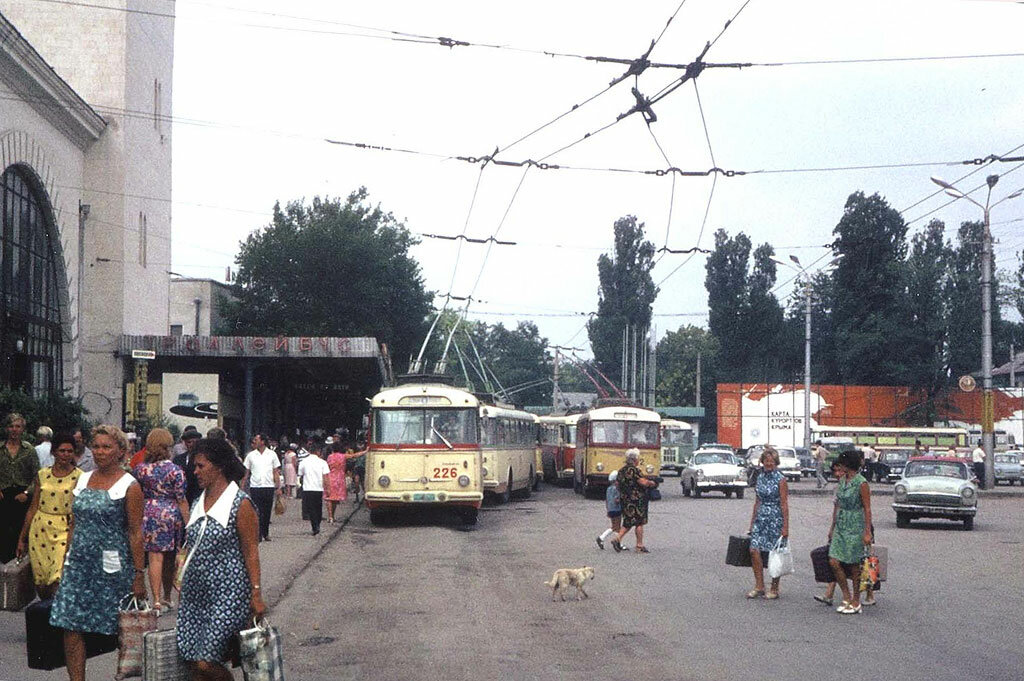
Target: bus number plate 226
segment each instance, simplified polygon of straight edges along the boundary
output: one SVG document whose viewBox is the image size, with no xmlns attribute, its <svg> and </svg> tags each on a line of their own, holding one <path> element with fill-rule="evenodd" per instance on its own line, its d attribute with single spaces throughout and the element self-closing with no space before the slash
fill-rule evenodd
<svg viewBox="0 0 1024 681">
<path fill-rule="evenodd" d="M 457 478 L 457 469 L 454 467 L 434 467 L 432 473 L 433 471 L 432 479 L 437 480 L 449 480 Z"/>
</svg>

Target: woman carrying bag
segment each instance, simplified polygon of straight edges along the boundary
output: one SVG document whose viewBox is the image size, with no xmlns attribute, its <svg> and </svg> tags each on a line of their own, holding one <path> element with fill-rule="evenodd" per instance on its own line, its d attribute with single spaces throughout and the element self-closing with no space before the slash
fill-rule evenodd
<svg viewBox="0 0 1024 681">
<path fill-rule="evenodd" d="M 770 589 L 766 594 L 763 573 L 765 558 L 782 540 L 788 539 L 789 516 L 788 505 L 788 486 L 785 477 L 777 470 L 779 463 L 779 455 L 772 446 L 765 448 L 760 457 L 760 462 L 763 469 L 758 476 L 755 488 L 756 498 L 752 512 L 749 534 L 751 538 L 750 547 L 751 561 L 755 579 L 755 588 L 745 595 L 751 599 L 761 596 L 771 600 L 779 598 L 779 577 L 773 578 Z"/>
<path fill-rule="evenodd" d="M 840 477 L 838 484 L 832 523 L 829 533 L 829 560 L 844 599 L 836 611 L 842 614 L 856 614 L 861 612 L 860 593 L 860 565 L 872 541 L 870 491 L 868 483 L 860 473 L 861 463 L 860 454 L 852 449 L 841 453 L 838 458 Z"/>
<path fill-rule="evenodd" d="M 233 648 L 238 632 L 251 626 L 252 618 L 261 619 L 267 610 L 261 595 L 258 518 L 251 500 L 237 485 L 246 472 L 227 440 L 203 439 L 198 443 L 195 458 L 195 472 L 202 493 L 193 507 L 186 531 L 187 558 L 183 568 L 177 630 L 177 644 L 181 657 L 189 663 L 194 681 L 229 681 L 234 677 L 223 663 L 238 653 Z"/>
</svg>

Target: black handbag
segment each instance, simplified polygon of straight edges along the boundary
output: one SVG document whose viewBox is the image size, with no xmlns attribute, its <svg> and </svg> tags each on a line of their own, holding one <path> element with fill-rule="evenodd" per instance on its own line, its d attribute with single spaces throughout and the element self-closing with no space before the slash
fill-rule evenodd
<svg viewBox="0 0 1024 681">
<path fill-rule="evenodd" d="M 810 555 L 814 573 L 815 581 L 819 583 L 828 583 L 836 580 L 828 558 L 829 545 L 824 545 L 811 551 Z"/>
<path fill-rule="evenodd" d="M 52 599 L 34 602 L 25 609 L 26 631 L 26 649 L 28 661 L 28 667 L 32 669 L 51 670 L 65 666 L 66 662 L 63 641 L 63 630 L 50 624 L 50 617 L 52 605 Z M 118 636 L 105 634 L 83 633 L 87 659 L 116 650 L 118 646 Z"/>
<path fill-rule="evenodd" d="M 662 499 L 662 495 L 658 487 L 652 487 L 647 489 L 647 497 L 649 501 L 657 501 Z"/>
<path fill-rule="evenodd" d="M 725 564 L 740 567 L 752 567 L 752 562 L 750 552 L 750 539 L 749 535 L 740 536 L 732 535 L 729 538 Z"/>
</svg>

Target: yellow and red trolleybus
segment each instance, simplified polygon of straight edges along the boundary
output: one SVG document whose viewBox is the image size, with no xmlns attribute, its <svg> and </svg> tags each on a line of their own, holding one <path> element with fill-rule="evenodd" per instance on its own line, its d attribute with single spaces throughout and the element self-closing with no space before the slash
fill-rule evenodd
<svg viewBox="0 0 1024 681">
<path fill-rule="evenodd" d="M 628 405 L 599 406 L 580 416 L 577 422 L 577 441 L 574 466 L 574 490 L 587 496 L 607 487 L 608 474 L 624 465 L 626 450 L 636 447 L 640 453 L 640 470 L 645 476 L 656 477 L 660 468 L 660 416 L 655 411 Z"/>
</svg>

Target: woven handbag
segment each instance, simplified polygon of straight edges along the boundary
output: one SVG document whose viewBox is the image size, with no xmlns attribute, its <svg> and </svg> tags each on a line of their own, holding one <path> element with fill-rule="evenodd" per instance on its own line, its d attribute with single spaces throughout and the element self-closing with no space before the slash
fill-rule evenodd
<svg viewBox="0 0 1024 681">
<path fill-rule="evenodd" d="M 116 679 L 122 679 L 143 675 L 143 637 L 146 632 L 156 630 L 158 617 L 157 611 L 149 607 L 145 599 L 139 600 L 129 595 L 122 600 L 118 615 L 118 629 L 119 649 Z"/>
<path fill-rule="evenodd" d="M 149 631 L 143 634 L 143 666 L 142 677 L 143 681 L 189 681 L 190 677 L 187 665 L 180 657 L 176 640 L 176 629 Z"/>
</svg>

